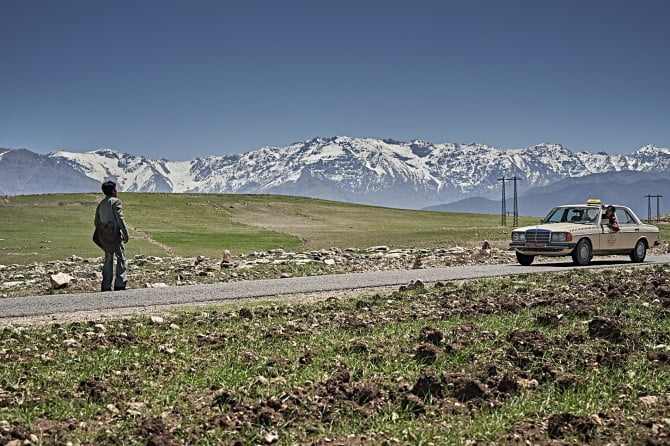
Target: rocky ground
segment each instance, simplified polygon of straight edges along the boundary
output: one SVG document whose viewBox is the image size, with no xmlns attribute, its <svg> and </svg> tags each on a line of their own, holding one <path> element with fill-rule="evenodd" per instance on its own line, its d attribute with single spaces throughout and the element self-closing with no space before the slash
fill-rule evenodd
<svg viewBox="0 0 670 446">
<path fill-rule="evenodd" d="M 516 262 L 514 253 L 506 249 L 484 242 L 482 246 L 474 247 L 391 249 L 386 246 L 376 246 L 365 249 L 350 248 L 346 249 L 333 248 L 317 251 L 289 252 L 279 249 L 234 257 L 224 251 L 221 258 L 214 259 L 201 256 L 191 258 L 177 257 L 160 257 L 136 255 L 128 259 L 128 280 L 130 288 L 174 286 L 299 276 L 402 269 L 457 266 L 479 264 L 504 264 Z M 29 295 L 98 291 L 100 287 L 102 258 L 84 258 L 74 255 L 66 260 L 49 262 L 45 264 L 33 263 L 25 265 L 0 263 L 0 298 Z M 670 253 L 670 246 L 662 245 L 650 250 L 649 255 Z M 556 260 L 547 258 L 537 258 L 538 262 Z"/>
<path fill-rule="evenodd" d="M 391 249 L 386 246 L 377 246 L 364 249 L 331 249 L 296 253 L 279 249 L 234 257 L 227 252 L 222 253 L 222 258 L 214 259 L 201 256 L 193 258 L 173 257 L 160 257 L 137 255 L 128 259 L 128 281 L 131 288 L 174 286 L 234 281 L 355 272 L 481 264 L 502 264 L 515 262 L 514 254 L 508 250 L 497 248 L 486 243 L 481 247 L 459 247 L 432 249 Z M 65 260 L 49 262 L 45 264 L 34 263 L 26 265 L 11 264 L 7 265 L 0 264 L 0 297 L 57 293 L 98 291 L 100 286 L 102 258 L 82 258 L 74 255 Z"/>
</svg>

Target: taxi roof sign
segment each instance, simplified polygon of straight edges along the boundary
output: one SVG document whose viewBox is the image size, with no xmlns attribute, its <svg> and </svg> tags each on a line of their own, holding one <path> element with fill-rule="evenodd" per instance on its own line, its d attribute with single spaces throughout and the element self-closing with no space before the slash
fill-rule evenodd
<svg viewBox="0 0 670 446">
<path fill-rule="evenodd" d="M 588 204 L 602 204 L 602 201 L 599 199 L 595 199 L 591 198 L 593 199 L 589 199 L 585 202 Z"/>
</svg>

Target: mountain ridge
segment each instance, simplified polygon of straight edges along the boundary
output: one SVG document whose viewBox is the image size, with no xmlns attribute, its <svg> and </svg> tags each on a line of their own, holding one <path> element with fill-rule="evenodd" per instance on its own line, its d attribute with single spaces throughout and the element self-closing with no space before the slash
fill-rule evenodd
<svg viewBox="0 0 670 446">
<path fill-rule="evenodd" d="M 129 154 L 106 148 L 83 153 L 60 151 L 35 156 L 44 162 L 48 160 L 64 169 L 97 182 L 113 178 L 124 192 L 249 193 L 278 193 L 413 209 L 453 202 L 476 195 L 492 199 L 500 197 L 500 177 L 518 176 L 520 193 L 570 178 L 577 178 L 596 173 L 631 171 L 641 173 L 670 171 L 670 149 L 647 145 L 628 155 L 583 152 L 573 152 L 559 144 L 542 143 L 529 148 L 501 149 L 483 144 L 432 143 L 424 140 L 401 141 L 338 136 L 330 138 L 319 137 L 281 147 L 265 147 L 242 154 L 200 157 L 185 161 L 172 161 Z M 25 177 L 24 181 L 30 188 L 5 185 L 3 167 L 16 151 L 0 151 L 0 194 L 16 194 L 15 190 L 39 190 L 41 177 Z"/>
</svg>

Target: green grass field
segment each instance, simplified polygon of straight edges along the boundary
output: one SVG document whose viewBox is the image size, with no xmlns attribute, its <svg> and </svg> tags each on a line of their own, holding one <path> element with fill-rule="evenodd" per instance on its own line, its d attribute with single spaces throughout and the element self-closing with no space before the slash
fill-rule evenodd
<svg viewBox="0 0 670 446">
<path fill-rule="evenodd" d="M 668 290 L 670 271 L 667 266 L 574 272 L 441 284 L 419 290 L 330 299 L 314 303 L 259 302 L 168 313 L 159 318 L 142 316 L 97 321 L 3 328 L 0 335 L 0 444 L 199 445 L 240 444 L 387 445 L 540 444 L 667 444 L 670 437 L 670 371 Z"/>
<path fill-rule="evenodd" d="M 483 240 L 506 241 L 512 226 L 501 227 L 499 217 L 494 215 L 443 213 L 395 209 L 287 196 L 257 195 L 155 194 L 122 193 L 119 198 L 123 201 L 126 221 L 133 228 L 127 250 L 128 255 L 166 255 L 219 257 L 225 249 L 237 254 L 281 248 L 294 251 L 335 247 L 346 248 L 351 247 L 362 248 L 383 244 L 394 248 L 409 247 L 445 247 L 457 245 L 481 244 Z M 70 256 L 97 257 L 101 252 L 91 241 L 95 208 L 102 194 L 58 194 L 48 195 L 6 197 L 0 204 L 0 264 L 22 264 L 64 259 Z M 521 217 L 520 224 L 536 222 L 536 217 Z"/>
<path fill-rule="evenodd" d="M 604 271 L 592 270 L 440 284 L 414 290 L 329 298 L 316 302 L 253 302 L 162 313 L 161 317 L 106 318 L 98 321 L 3 327 L 0 337 L 0 444 L 274 444 L 667 444 L 670 437 L 670 296 L 670 272 L 665 265 Z M 289 250 L 386 245 L 393 247 L 430 247 L 479 244 L 485 239 L 505 243 L 512 226 L 501 227 L 498 216 L 409 211 L 283 196 L 122 194 L 127 221 L 133 228 L 128 254 L 219 256 L 224 248 L 237 254 L 280 247 Z M 99 194 L 10 197 L 0 203 L 0 263 L 22 263 L 101 255 L 91 240 L 93 215 Z M 668 240 L 668 223 L 662 224 L 661 239 Z M 537 222 L 536 217 L 521 218 L 521 225 Z"/>
</svg>

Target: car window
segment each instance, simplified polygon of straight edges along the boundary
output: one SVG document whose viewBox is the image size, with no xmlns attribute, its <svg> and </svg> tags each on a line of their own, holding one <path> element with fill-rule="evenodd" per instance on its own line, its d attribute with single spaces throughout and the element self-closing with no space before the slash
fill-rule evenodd
<svg viewBox="0 0 670 446">
<path fill-rule="evenodd" d="M 621 224 L 628 225 L 637 223 L 627 210 L 623 209 L 617 209 L 616 212 L 616 217 L 620 225 Z"/>
<path fill-rule="evenodd" d="M 542 223 L 555 223 L 563 221 L 565 221 L 566 215 L 566 209 L 564 208 L 554 208 L 545 218 Z"/>
<path fill-rule="evenodd" d="M 599 209 L 591 207 L 559 207 L 554 209 L 541 221 L 544 223 L 553 223 L 566 222 L 582 224 L 597 224 Z"/>
<path fill-rule="evenodd" d="M 600 210 L 595 208 L 589 208 L 586 213 L 585 222 L 587 224 L 595 224 L 597 223 L 598 215 L 600 212 Z"/>
<path fill-rule="evenodd" d="M 584 211 L 583 209 L 575 208 L 570 208 L 567 212 L 567 221 L 570 222 L 581 222 L 583 217 Z"/>
</svg>

